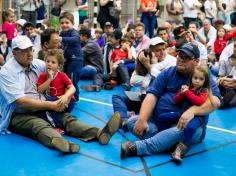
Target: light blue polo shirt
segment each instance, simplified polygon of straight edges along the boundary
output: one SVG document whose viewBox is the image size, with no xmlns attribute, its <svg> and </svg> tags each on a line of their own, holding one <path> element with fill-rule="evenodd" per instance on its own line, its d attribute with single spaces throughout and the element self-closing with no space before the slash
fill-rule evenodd
<svg viewBox="0 0 236 176">
<path fill-rule="evenodd" d="M 25 96 L 25 69 L 14 59 L 16 58 L 12 58 L 1 68 L 0 73 L 0 110 L 2 117 L 1 119 L 0 117 L 0 134 L 3 133 L 1 134 L 7 133 L 7 129 L 9 124 L 11 115 L 15 111 L 16 107 L 16 103 L 15 102 L 16 100 Z M 38 59 L 33 59 L 31 66 L 32 70 L 39 76 L 42 72 L 45 72 L 45 66 L 44 62 Z"/>
</svg>

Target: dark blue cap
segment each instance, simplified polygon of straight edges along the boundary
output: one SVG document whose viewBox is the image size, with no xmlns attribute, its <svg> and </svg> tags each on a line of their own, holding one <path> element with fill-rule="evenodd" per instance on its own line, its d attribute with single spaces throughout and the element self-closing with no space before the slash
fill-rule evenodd
<svg viewBox="0 0 236 176">
<path fill-rule="evenodd" d="M 181 51 L 185 53 L 188 57 L 192 58 L 193 56 L 195 59 L 199 59 L 200 57 L 200 52 L 198 46 L 194 44 L 189 42 L 190 43 L 187 43 L 181 46 L 177 51 Z"/>
</svg>

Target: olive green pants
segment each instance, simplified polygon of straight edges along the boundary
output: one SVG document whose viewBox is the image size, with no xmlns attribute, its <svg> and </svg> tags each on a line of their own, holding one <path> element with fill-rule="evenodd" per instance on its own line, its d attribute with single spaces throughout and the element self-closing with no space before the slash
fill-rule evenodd
<svg viewBox="0 0 236 176">
<path fill-rule="evenodd" d="M 48 122 L 38 117 L 32 113 L 25 113 L 23 114 L 14 114 L 10 123 L 9 129 L 13 132 L 33 139 L 37 140 L 44 145 L 48 147 L 53 147 L 51 143 L 52 139 L 55 138 L 63 138 Z M 90 126 L 86 124 L 82 123 L 69 113 L 63 113 L 62 121 L 65 132 L 65 134 L 78 138 L 84 141 L 88 141 L 92 140 L 97 139 L 98 128 Z"/>
</svg>

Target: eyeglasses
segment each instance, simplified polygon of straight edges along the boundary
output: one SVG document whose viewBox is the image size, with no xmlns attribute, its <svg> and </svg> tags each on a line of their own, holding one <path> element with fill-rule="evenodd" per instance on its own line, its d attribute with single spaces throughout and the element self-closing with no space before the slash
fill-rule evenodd
<svg viewBox="0 0 236 176">
<path fill-rule="evenodd" d="M 33 52 L 33 48 L 31 47 L 24 49 L 18 49 L 20 48 L 15 49 L 15 51 L 20 52 L 24 54 L 28 53 Z"/>
<path fill-rule="evenodd" d="M 181 58 L 178 54 L 177 56 L 177 59 L 182 62 L 187 62 L 191 60 L 193 60 L 193 58 L 187 57 L 182 57 L 181 55 Z"/>
</svg>

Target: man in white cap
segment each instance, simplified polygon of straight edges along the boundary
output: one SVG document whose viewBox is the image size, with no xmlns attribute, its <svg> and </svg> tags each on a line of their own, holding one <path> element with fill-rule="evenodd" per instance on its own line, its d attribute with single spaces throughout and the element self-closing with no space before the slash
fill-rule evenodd
<svg viewBox="0 0 236 176">
<path fill-rule="evenodd" d="M 46 121 L 38 116 L 34 111 L 43 110 L 49 110 L 61 112 L 65 109 L 66 105 L 58 102 L 61 100 L 53 101 L 46 101 L 44 95 L 38 93 L 36 83 L 39 75 L 43 72 L 45 72 L 45 65 L 43 61 L 37 59 L 33 59 L 32 43 L 28 37 L 24 36 L 18 36 L 13 39 L 12 43 L 13 55 L 14 57 L 5 64 L 0 71 L 0 110 L 2 117 L 0 120 L 0 134 L 5 134 L 9 133 L 8 129 L 14 132 L 37 140 L 45 146 L 56 149 L 64 153 L 77 153 L 80 149 L 79 145 L 71 142 L 64 138 Z M 115 114 L 102 129 L 87 125 L 79 121 L 73 116 L 68 113 L 63 112 L 62 117 L 63 126 L 65 133 L 78 138 L 84 141 L 98 140 L 100 144 L 107 144 L 114 133 L 118 130 L 120 122 L 120 118 L 119 114 Z"/>
<path fill-rule="evenodd" d="M 142 63 L 145 65 L 149 63 L 151 59 L 152 61 L 151 69 L 150 73 L 153 78 L 157 77 L 163 70 L 169 67 L 177 65 L 176 64 L 176 58 L 168 54 L 167 53 L 165 49 L 165 42 L 159 37 L 155 37 L 150 40 L 150 46 L 152 53 L 152 58 L 147 58 L 150 56 L 145 56 L 144 51 L 143 52 L 142 50 L 137 59 Z M 125 125 L 126 125 L 125 121 L 129 118 L 128 115 L 130 115 L 126 112 L 130 111 L 134 111 L 138 113 L 140 108 L 141 102 L 137 104 L 137 100 L 134 101 L 130 99 L 126 92 L 125 94 L 116 94 L 112 96 L 112 100 L 113 108 L 114 112 L 119 112 L 124 122 L 122 128 L 125 129 Z M 152 80 L 147 80 L 150 81 Z"/>
</svg>

